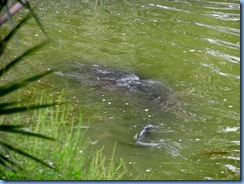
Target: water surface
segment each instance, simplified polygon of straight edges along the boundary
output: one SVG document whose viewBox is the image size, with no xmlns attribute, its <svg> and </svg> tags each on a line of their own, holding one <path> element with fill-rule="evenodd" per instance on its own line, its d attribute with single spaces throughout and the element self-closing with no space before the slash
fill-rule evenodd
<svg viewBox="0 0 244 184">
<path fill-rule="evenodd" d="M 227 179 L 239 179 L 240 165 L 240 30 L 239 1 L 218 0 L 206 1 L 169 1 L 152 0 L 132 1 L 101 0 L 93 1 L 74 1 L 53 0 L 32 2 L 54 42 L 33 58 L 38 64 L 38 69 L 57 68 L 58 72 L 74 74 L 74 70 L 79 71 L 77 64 L 94 65 L 104 66 L 109 69 L 119 70 L 131 72 L 142 79 L 154 81 L 171 89 L 175 100 L 173 105 L 168 106 L 163 105 L 159 106 L 155 103 L 145 100 L 144 96 L 130 96 L 126 91 L 110 90 L 101 85 L 97 87 L 86 85 L 93 80 L 85 82 L 76 78 L 84 76 L 83 72 L 75 73 L 76 77 L 67 77 L 56 74 L 49 78 L 60 89 L 72 91 L 71 99 L 94 114 L 96 118 L 92 119 L 89 125 L 88 134 L 94 142 L 94 147 L 106 146 L 105 153 L 110 154 L 115 142 L 117 142 L 117 159 L 122 157 L 125 161 L 128 172 L 124 179 L 178 180 Z M 152 146 L 141 146 L 137 144 L 133 137 L 143 129 L 148 123 L 155 126 L 147 139 L 160 145 Z M 32 29 L 34 25 L 30 23 L 28 31 L 22 35 L 27 45 L 31 45 L 31 39 L 27 39 L 29 34 L 36 40 L 41 39 L 40 31 Z"/>
</svg>

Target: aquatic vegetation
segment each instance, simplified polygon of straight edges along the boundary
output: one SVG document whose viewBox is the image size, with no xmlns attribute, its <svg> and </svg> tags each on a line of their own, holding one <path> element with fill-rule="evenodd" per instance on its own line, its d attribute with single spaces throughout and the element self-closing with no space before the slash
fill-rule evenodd
<svg viewBox="0 0 244 184">
<path fill-rule="evenodd" d="M 115 144 L 110 158 L 104 156 L 103 151 L 104 147 L 97 150 L 93 148 L 90 140 L 85 131 L 90 127 L 88 123 L 83 122 L 83 118 L 81 113 L 79 113 L 79 107 L 76 107 L 73 103 L 66 101 L 65 104 L 56 106 L 46 109 L 42 109 L 28 113 L 27 117 L 24 116 L 14 115 L 11 121 L 13 125 L 23 121 L 25 125 L 22 129 L 25 132 L 41 133 L 43 135 L 49 135 L 57 139 L 53 142 L 47 142 L 37 138 L 29 139 L 26 137 L 19 135 L 8 135 L 7 140 L 16 145 L 46 161 L 53 169 L 48 168 L 29 160 L 14 153 L 9 154 L 9 157 L 15 160 L 19 160 L 20 166 L 25 168 L 25 170 L 18 173 L 14 173 L 10 171 L 5 172 L 1 179 L 8 180 L 22 179 L 29 180 L 92 180 L 103 179 L 101 180 L 121 179 L 126 172 L 123 159 L 117 162 L 117 157 L 115 160 L 116 142 Z M 43 91 L 39 101 L 41 103 L 48 101 L 49 102 L 56 101 L 63 102 L 65 99 L 63 94 L 55 93 L 47 95 Z M 36 97 L 35 95 L 30 99 L 34 100 Z"/>
</svg>

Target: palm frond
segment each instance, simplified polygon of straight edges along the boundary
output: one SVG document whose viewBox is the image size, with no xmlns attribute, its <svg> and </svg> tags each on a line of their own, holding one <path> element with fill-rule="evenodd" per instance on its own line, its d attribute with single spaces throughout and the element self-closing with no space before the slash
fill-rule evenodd
<svg viewBox="0 0 244 184">
<path fill-rule="evenodd" d="M 7 108 L 5 107 L 11 106 L 17 104 L 17 102 L 9 102 L 5 103 L 0 103 L 0 109 Z"/>
<path fill-rule="evenodd" d="M 22 7 L 24 7 L 30 11 L 17 25 L 12 24 L 12 28 L 10 32 L 0 41 L 0 57 L 8 45 L 11 38 L 13 38 L 16 34 L 32 16 L 43 33 L 48 39 L 37 45 L 29 49 L 16 58 L 12 60 L 7 64 L 4 67 L 0 68 L 0 77 L 5 74 L 23 59 L 44 46 L 50 41 L 49 37 L 46 32 L 39 18 L 33 10 L 27 0 L 18 0 L 10 9 L 7 5 L 9 0 L 0 0 L 0 13 L 5 6 L 5 13 L 1 15 L 0 19 L 4 22 L 0 22 L 0 26 L 3 25 L 6 20 L 7 19 L 11 21 L 13 15 Z M 0 147 L 2 148 L 0 151 L 0 176 L 4 175 L 6 169 L 15 172 L 16 170 L 21 168 L 18 163 L 19 162 L 15 163 L 11 158 L 6 157 L 3 153 L 6 151 L 10 153 L 13 152 L 23 156 L 29 158 L 50 168 L 54 168 L 40 159 L 13 146 L 9 144 L 4 141 L 0 141 Z M 44 72 L 19 81 L 13 81 L 1 86 L 0 87 L 0 98 L 1 98 L 10 93 L 15 92 L 19 89 L 53 72 L 51 71 L 46 71 Z M 16 102 L 8 102 L 4 103 L 0 103 L 0 116 L 3 115 L 12 114 L 43 108 L 49 107 L 55 105 L 54 103 L 50 104 L 33 105 L 25 106 L 21 106 Z M 24 131 L 22 125 L 0 125 L 0 132 L 8 133 L 21 134 L 21 135 L 35 137 L 53 141 L 54 139 L 41 134 L 29 132 Z M 4 16 L 2 20 L 2 15 Z"/>
<path fill-rule="evenodd" d="M 14 114 L 16 113 L 25 112 L 25 111 L 38 109 L 45 108 L 56 105 L 52 103 L 53 104 L 46 104 L 42 105 L 30 106 L 25 107 L 25 106 L 20 107 L 16 107 L 7 109 L 0 109 L 0 115 Z"/>
<path fill-rule="evenodd" d="M 0 145 L 8 150 L 13 151 L 21 155 L 29 158 L 50 168 L 54 169 L 53 167 L 39 159 L 21 150 L 16 148 L 9 144 L 5 143 L 2 141 L 0 141 Z"/>
<path fill-rule="evenodd" d="M 28 16 L 26 16 L 15 26 L 3 40 L 1 40 L 0 45 L 0 53 L 4 53 L 3 52 L 6 47 L 8 42 L 16 33 L 24 24 L 25 23 L 31 18 L 31 14 L 30 13 L 26 15 Z"/>
<path fill-rule="evenodd" d="M 4 67 L 0 69 L 0 77 L 5 73 L 11 68 L 21 61 L 23 58 L 32 53 L 38 50 L 44 46 L 51 41 L 47 40 L 45 41 L 44 41 L 41 43 L 31 48 L 25 52 L 15 59 L 13 60 L 8 64 Z"/>
<path fill-rule="evenodd" d="M 7 4 L 8 0 L 1 0 L 0 3 L 0 12 L 1 12 L 3 7 Z"/>
<path fill-rule="evenodd" d="M 22 169 L 18 164 L 11 160 L 7 157 L 2 154 L 0 154 L 0 165 L 1 165 L 10 170 L 14 172 L 15 172 L 17 171 L 13 168 Z"/>
<path fill-rule="evenodd" d="M 24 2 L 21 0 L 16 0 L 19 2 L 26 8 L 29 10 L 32 16 L 35 20 L 42 31 L 47 38 L 49 38 L 49 37 L 40 20 L 39 19 L 39 18 L 35 12 L 33 10 L 30 5 L 28 1 L 24 1 Z"/>
<path fill-rule="evenodd" d="M 22 81 L 12 84 L 4 86 L 1 86 L 0 89 L 0 97 L 2 97 L 10 93 L 27 85 L 31 82 L 35 81 L 53 72 L 52 70 L 48 71 L 47 71 L 43 73 L 39 74 L 36 75 L 28 78 Z"/>
<path fill-rule="evenodd" d="M 24 128 L 24 126 L 22 125 L 0 125 L 0 132 L 18 133 L 19 133 L 23 134 L 27 136 L 31 136 L 45 139 L 49 140 L 53 140 L 52 141 L 56 139 L 47 136 L 43 136 L 45 135 L 35 133 L 27 132 L 23 130 L 19 130 L 20 128 Z"/>
</svg>

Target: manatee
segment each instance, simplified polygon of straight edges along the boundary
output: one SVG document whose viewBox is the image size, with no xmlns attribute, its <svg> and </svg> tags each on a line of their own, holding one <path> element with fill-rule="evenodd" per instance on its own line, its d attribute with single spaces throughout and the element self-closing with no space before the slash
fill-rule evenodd
<svg viewBox="0 0 244 184">
<path fill-rule="evenodd" d="M 173 90 L 167 86 L 159 82 L 154 80 L 141 78 L 132 71 L 124 70 L 109 68 L 105 66 L 95 65 L 89 65 L 78 63 L 63 75 L 79 80 L 83 85 L 90 87 L 96 87 L 109 91 L 115 91 L 123 93 L 126 96 L 132 96 L 142 100 L 146 100 L 155 104 L 163 105 L 165 106 L 174 104 L 175 100 Z"/>
<path fill-rule="evenodd" d="M 130 70 L 116 69 L 105 66 L 99 65 L 92 65 L 77 63 L 73 66 L 72 66 L 65 71 L 56 73 L 69 78 L 70 80 L 78 82 L 82 85 L 92 89 L 94 89 L 94 93 L 90 95 L 102 95 L 107 92 L 114 93 L 116 99 L 118 94 L 119 99 L 127 102 L 129 101 L 133 108 L 135 106 L 138 111 L 133 111 L 133 113 L 138 112 L 141 119 L 146 113 L 145 109 L 149 109 L 155 114 L 160 114 L 160 116 L 165 113 L 166 114 L 168 112 L 161 113 L 169 106 L 175 105 L 176 99 L 174 93 L 172 89 L 161 82 L 155 80 L 144 78 L 138 75 L 134 72 Z M 157 131 L 159 126 L 156 126 L 157 122 L 153 122 L 143 127 L 140 132 L 135 135 L 136 144 L 141 146 L 152 147 L 160 147 L 168 143 L 164 139 L 154 140 L 154 136 L 161 132 Z"/>
</svg>

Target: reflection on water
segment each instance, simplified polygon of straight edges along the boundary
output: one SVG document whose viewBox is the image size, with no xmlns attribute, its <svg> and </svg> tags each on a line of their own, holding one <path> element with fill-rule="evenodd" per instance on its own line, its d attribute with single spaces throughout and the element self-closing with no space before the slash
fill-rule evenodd
<svg viewBox="0 0 244 184">
<path fill-rule="evenodd" d="M 240 19 L 239 14 L 240 8 L 239 1 L 223 1 L 219 0 L 207 1 L 163 1 L 159 0 L 121 1 L 116 0 L 106 1 L 67 1 L 53 0 L 51 1 L 33 2 L 47 29 L 54 41 L 48 49 L 42 51 L 37 59 L 45 62 L 39 67 L 56 67 L 63 74 L 68 71 L 72 71 L 70 78 L 58 75 L 53 76 L 56 86 L 73 92 L 71 97 L 74 101 L 95 114 L 96 118 L 92 119 L 89 126 L 88 135 L 93 139 L 94 147 L 105 145 L 109 156 L 115 141 L 117 141 L 117 159 L 124 158 L 129 172 L 124 179 L 180 179 L 184 180 L 213 179 L 240 179 L 240 173 L 240 88 Z M 158 146 L 143 146 L 136 144 L 134 137 L 136 133 L 140 133 L 148 123 L 156 127 L 145 138 Z M 107 66 L 106 69 L 96 70 L 103 81 L 92 78 L 93 69 L 88 72 L 73 68 L 76 62 L 90 65 Z M 168 98 L 168 93 L 164 94 L 165 85 L 169 87 L 174 94 L 170 100 L 174 101 L 173 105 L 166 106 L 151 102 L 161 96 Z M 123 72 L 124 77 L 119 76 L 111 80 L 108 68 Z M 21 37 L 32 37 L 38 38 L 30 25 L 30 31 Z M 142 91 L 137 94 L 132 91 Z"/>
</svg>

